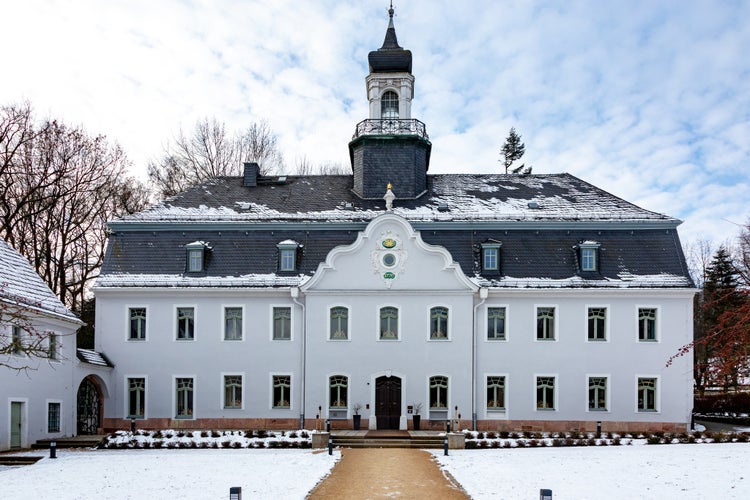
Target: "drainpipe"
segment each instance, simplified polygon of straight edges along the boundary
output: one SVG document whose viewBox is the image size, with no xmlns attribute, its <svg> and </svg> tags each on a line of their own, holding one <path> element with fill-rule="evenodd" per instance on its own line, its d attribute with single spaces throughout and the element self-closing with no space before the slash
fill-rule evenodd
<svg viewBox="0 0 750 500">
<path fill-rule="evenodd" d="M 305 387 L 306 373 L 306 311 L 305 304 L 298 300 L 300 293 L 299 287 L 293 287 L 290 289 L 292 301 L 300 307 L 302 312 L 301 335 L 301 363 L 300 367 L 301 379 L 300 387 L 301 395 L 300 399 L 301 403 L 300 414 L 300 429 L 305 429 L 305 409 L 306 401 L 305 397 L 306 391 Z"/>
<path fill-rule="evenodd" d="M 472 430 L 477 431 L 477 410 L 476 406 L 477 396 L 477 329 L 478 325 L 477 316 L 478 310 L 485 302 L 488 296 L 488 288 L 479 288 L 479 294 L 480 302 L 474 306 L 472 321 L 472 401 L 471 405 L 472 409 Z"/>
</svg>

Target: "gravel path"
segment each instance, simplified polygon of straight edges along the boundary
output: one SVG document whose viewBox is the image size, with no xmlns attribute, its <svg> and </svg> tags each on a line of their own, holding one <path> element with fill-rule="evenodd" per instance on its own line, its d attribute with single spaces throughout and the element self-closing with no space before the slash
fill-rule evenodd
<svg viewBox="0 0 750 500">
<path fill-rule="evenodd" d="M 463 490 L 452 479 L 445 476 L 430 453 L 423 450 L 392 448 L 372 448 L 360 449 L 344 448 L 342 452 L 342 458 L 332 470 L 330 475 L 317 486 L 308 496 L 309 500 L 328 499 L 366 499 L 399 498 L 465 500 L 469 498 Z"/>
</svg>

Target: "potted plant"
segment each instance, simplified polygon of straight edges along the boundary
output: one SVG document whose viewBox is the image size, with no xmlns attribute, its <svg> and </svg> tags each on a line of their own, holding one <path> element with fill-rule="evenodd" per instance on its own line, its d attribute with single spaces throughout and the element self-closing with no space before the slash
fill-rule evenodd
<svg viewBox="0 0 750 500">
<path fill-rule="evenodd" d="M 354 412 L 353 419 L 353 426 L 354 430 L 360 430 L 361 418 L 361 414 L 360 416 L 359 412 L 362 408 L 362 404 L 356 403 L 353 408 Z"/>
<path fill-rule="evenodd" d="M 413 430 L 420 430 L 421 415 L 420 414 L 422 407 L 422 403 L 414 403 L 413 406 Z"/>
</svg>

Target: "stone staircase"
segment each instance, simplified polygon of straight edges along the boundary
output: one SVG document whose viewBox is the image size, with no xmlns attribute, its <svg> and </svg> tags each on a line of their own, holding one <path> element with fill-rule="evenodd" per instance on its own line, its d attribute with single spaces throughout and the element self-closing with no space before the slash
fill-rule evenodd
<svg viewBox="0 0 750 500">
<path fill-rule="evenodd" d="M 442 449 L 444 445 L 444 434 L 433 431 L 340 431 L 333 430 L 332 435 L 333 443 L 334 447 L 363 448 L 408 448 L 431 449 Z"/>
<path fill-rule="evenodd" d="M 44 439 L 36 441 L 31 447 L 33 449 L 49 449 L 51 442 L 56 442 L 56 446 L 58 449 L 63 448 L 90 448 L 95 447 L 107 437 L 106 435 L 84 435 L 80 436 L 54 439 Z"/>
</svg>

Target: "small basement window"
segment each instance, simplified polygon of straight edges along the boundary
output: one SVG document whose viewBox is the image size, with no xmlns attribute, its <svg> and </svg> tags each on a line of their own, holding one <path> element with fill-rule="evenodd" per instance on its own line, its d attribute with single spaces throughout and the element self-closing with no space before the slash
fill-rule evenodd
<svg viewBox="0 0 750 500">
<path fill-rule="evenodd" d="M 501 244 L 497 242 L 482 243 L 482 267 L 483 271 L 494 271 L 496 272 L 500 270 L 500 252 Z"/>
<path fill-rule="evenodd" d="M 205 267 L 205 262 L 206 250 L 210 250 L 208 243 L 201 241 L 196 241 L 186 245 L 186 269 L 188 273 L 195 273 L 204 271 Z"/>
<path fill-rule="evenodd" d="M 277 244 L 277 248 L 279 249 L 279 271 L 296 271 L 297 254 L 300 244 L 293 240 L 286 240 Z"/>
<path fill-rule="evenodd" d="M 599 267 L 599 249 L 600 245 L 598 242 L 590 241 L 586 241 L 578 245 L 579 249 L 580 265 L 581 271 L 598 271 Z"/>
</svg>

